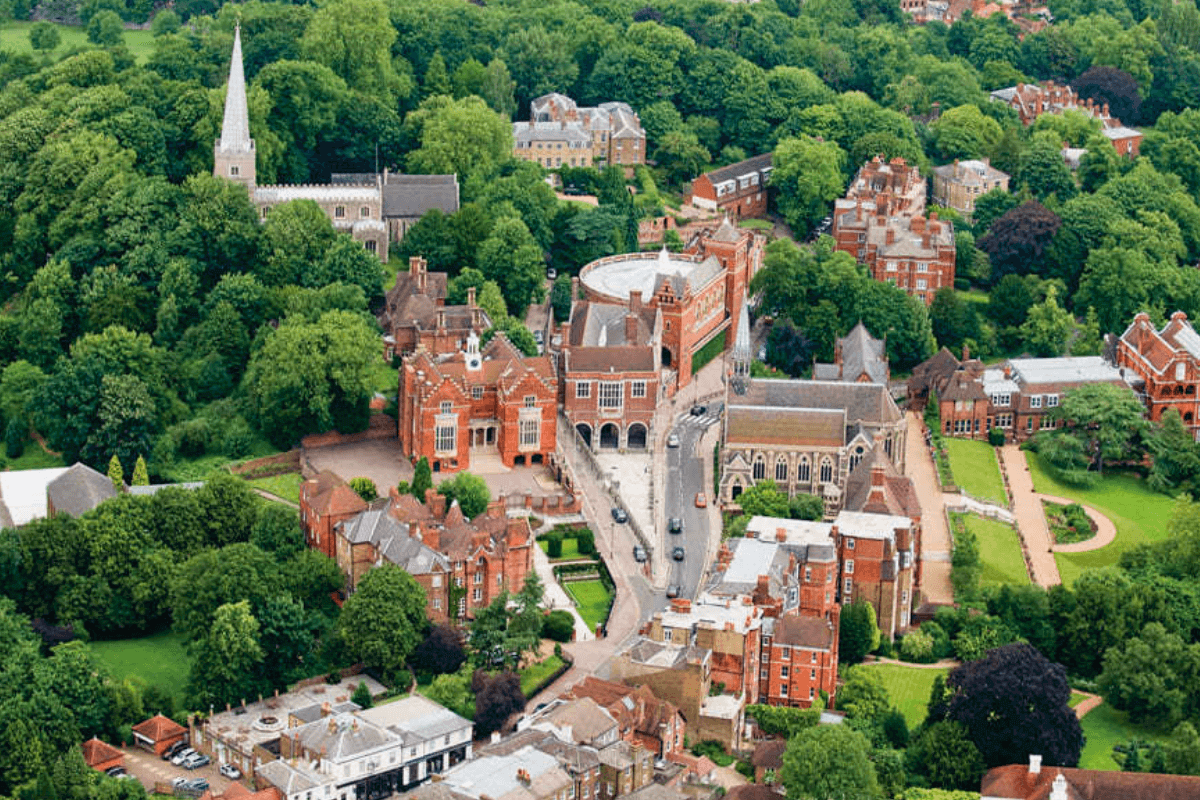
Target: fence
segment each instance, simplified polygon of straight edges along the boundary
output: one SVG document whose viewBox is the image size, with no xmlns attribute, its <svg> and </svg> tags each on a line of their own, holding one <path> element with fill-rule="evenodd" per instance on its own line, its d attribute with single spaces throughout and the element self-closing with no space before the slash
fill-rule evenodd
<svg viewBox="0 0 1200 800">
<path fill-rule="evenodd" d="M 343 434 L 335 431 L 305 436 L 301 441 L 301 448 L 306 449 L 315 449 L 337 445 L 396 436 L 396 420 L 385 414 L 372 414 L 366 430 L 350 434 Z"/>
</svg>

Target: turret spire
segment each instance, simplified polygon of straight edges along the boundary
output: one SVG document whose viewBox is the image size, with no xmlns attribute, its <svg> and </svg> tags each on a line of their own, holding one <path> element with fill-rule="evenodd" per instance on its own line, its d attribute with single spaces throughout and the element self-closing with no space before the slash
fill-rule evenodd
<svg viewBox="0 0 1200 800">
<path fill-rule="evenodd" d="M 248 119 L 248 110 L 239 23 L 235 27 L 235 32 L 221 134 L 218 144 L 219 151 L 229 154 L 249 152 L 253 146 L 250 139 Z"/>
<path fill-rule="evenodd" d="M 747 295 L 743 290 L 734 344 L 730 355 L 732 363 L 732 388 L 736 394 L 743 395 L 748 387 L 750 366 L 752 357 Z"/>
</svg>

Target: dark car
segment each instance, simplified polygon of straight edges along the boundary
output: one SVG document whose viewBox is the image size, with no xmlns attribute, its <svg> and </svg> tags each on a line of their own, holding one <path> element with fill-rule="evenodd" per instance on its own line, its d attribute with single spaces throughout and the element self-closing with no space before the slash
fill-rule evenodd
<svg viewBox="0 0 1200 800">
<path fill-rule="evenodd" d="M 200 777 L 188 780 L 181 784 L 182 788 L 198 791 L 203 791 L 209 789 L 210 785 L 208 779 Z"/>
<path fill-rule="evenodd" d="M 669 599 L 673 599 L 679 597 L 681 590 L 680 584 L 671 584 L 667 587 L 666 596 Z"/>
<path fill-rule="evenodd" d="M 649 559 L 645 548 L 639 545 L 635 545 L 633 549 L 633 553 L 635 560 L 639 563 L 644 563 Z"/>
<path fill-rule="evenodd" d="M 700 416 L 706 413 L 707 409 L 705 405 L 694 405 L 690 410 L 690 414 L 693 416 Z"/>
<path fill-rule="evenodd" d="M 683 561 L 685 553 L 683 546 L 677 546 L 672 549 L 672 558 L 677 561 Z"/>
<path fill-rule="evenodd" d="M 682 520 L 679 518 L 670 518 L 668 521 L 668 529 L 670 533 L 677 534 L 682 532 Z"/>
<path fill-rule="evenodd" d="M 162 757 L 163 760 L 170 760 L 180 753 L 183 750 L 188 748 L 188 744 L 184 741 L 181 740 L 171 745 L 163 752 Z"/>
<path fill-rule="evenodd" d="M 626 523 L 628 520 L 628 515 L 625 510 L 619 507 L 612 507 L 611 513 L 614 520 L 618 523 Z"/>
</svg>

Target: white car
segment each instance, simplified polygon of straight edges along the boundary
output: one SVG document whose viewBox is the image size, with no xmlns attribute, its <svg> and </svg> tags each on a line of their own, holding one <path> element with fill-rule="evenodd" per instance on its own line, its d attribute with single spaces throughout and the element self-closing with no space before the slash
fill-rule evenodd
<svg viewBox="0 0 1200 800">
<path fill-rule="evenodd" d="M 680 445 L 680 439 L 679 435 L 675 433 L 671 433 L 668 437 L 666 443 L 668 448 L 678 448 Z"/>
<path fill-rule="evenodd" d="M 197 752 L 192 748 L 188 747 L 181 750 L 171 759 L 171 763 L 177 766 L 181 765 L 188 758 Z"/>
<path fill-rule="evenodd" d="M 242 775 L 240 771 L 235 765 L 226 763 L 220 766 L 219 771 L 221 775 L 232 780 L 237 780 L 241 779 Z"/>
</svg>

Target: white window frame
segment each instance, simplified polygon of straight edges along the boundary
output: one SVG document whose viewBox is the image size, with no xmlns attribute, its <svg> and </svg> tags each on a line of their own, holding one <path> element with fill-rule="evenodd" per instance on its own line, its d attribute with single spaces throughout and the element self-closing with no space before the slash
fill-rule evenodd
<svg viewBox="0 0 1200 800">
<path fill-rule="evenodd" d="M 1056 394 L 1045 395 L 1046 401 L 1046 407 L 1050 408 L 1057 407 L 1060 401 L 1060 396 Z"/>
<path fill-rule="evenodd" d="M 452 423 L 448 424 L 439 424 L 435 426 L 435 451 L 439 453 L 454 453 L 457 449 L 457 425 Z"/>
<path fill-rule="evenodd" d="M 520 441 L 520 446 L 525 447 L 536 447 L 540 446 L 540 435 L 541 421 L 537 419 L 522 419 L 519 421 Z"/>
<path fill-rule="evenodd" d="M 618 410 L 623 407 L 623 400 L 622 383 L 618 381 L 614 382 L 606 381 L 601 381 L 599 389 L 599 405 L 600 409 Z"/>
<path fill-rule="evenodd" d="M 1042 395 L 1029 395 L 1029 407 L 1032 409 L 1040 409 L 1042 406 Z"/>
<path fill-rule="evenodd" d="M 591 381 L 576 381 L 575 385 L 576 399 L 587 399 L 591 397 Z"/>
<path fill-rule="evenodd" d="M 646 398 L 646 380 L 636 380 L 631 382 L 631 398 Z"/>
</svg>

